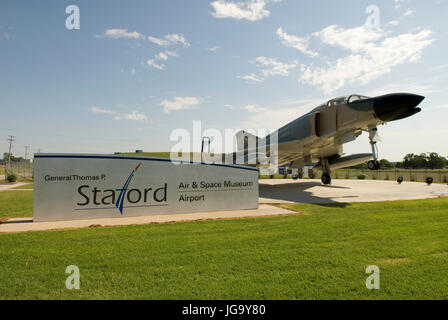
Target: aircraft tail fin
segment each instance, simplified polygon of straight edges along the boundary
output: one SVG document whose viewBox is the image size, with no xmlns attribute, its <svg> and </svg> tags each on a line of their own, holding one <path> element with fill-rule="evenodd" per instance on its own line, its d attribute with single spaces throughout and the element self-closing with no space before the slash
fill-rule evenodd
<svg viewBox="0 0 448 320">
<path fill-rule="evenodd" d="M 249 150 L 256 150 L 257 146 L 257 143 L 259 139 L 258 137 L 250 133 L 243 130 L 240 130 L 236 135 L 237 145 L 237 149 L 238 151 Z"/>
</svg>

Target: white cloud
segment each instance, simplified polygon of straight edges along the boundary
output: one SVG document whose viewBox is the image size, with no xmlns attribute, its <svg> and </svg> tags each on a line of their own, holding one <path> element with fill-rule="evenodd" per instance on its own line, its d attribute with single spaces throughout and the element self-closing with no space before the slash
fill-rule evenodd
<svg viewBox="0 0 448 320">
<path fill-rule="evenodd" d="M 238 124 L 238 128 L 244 128 L 257 129 L 261 128 L 268 129 L 277 129 L 283 126 L 319 105 L 323 101 L 314 99 L 306 99 L 302 100 L 297 100 L 294 106 L 286 108 L 279 108 L 278 105 L 269 107 L 257 107 L 251 110 L 256 110 L 255 112 L 251 112 L 249 116 L 245 118 L 242 122 Z"/>
<path fill-rule="evenodd" d="M 177 53 L 170 51 L 164 51 L 165 54 L 169 56 L 177 57 L 179 55 Z"/>
<path fill-rule="evenodd" d="M 265 7 L 269 2 L 280 2 L 277 0 L 273 1 L 265 0 L 251 0 L 247 2 L 230 2 L 223 0 L 218 0 L 210 3 L 214 10 L 211 14 L 216 18 L 231 18 L 240 20 L 241 19 L 246 19 L 250 21 L 256 21 L 264 18 L 270 16 L 270 11 L 266 10 Z"/>
<path fill-rule="evenodd" d="M 178 54 L 174 52 L 168 51 L 165 51 L 161 52 L 155 56 L 157 59 L 164 60 L 164 61 L 168 60 L 168 57 L 171 56 L 175 57 L 179 55 Z"/>
<path fill-rule="evenodd" d="M 161 60 L 162 60 L 166 61 L 168 58 L 168 56 L 163 52 L 161 52 L 155 56 L 157 58 Z"/>
<path fill-rule="evenodd" d="M 9 33 L 5 31 L 1 31 L 0 34 L 0 40 L 4 40 L 3 39 L 7 41 L 12 40 L 10 39 L 14 39 L 14 38 L 12 35 L 11 37 Z"/>
<path fill-rule="evenodd" d="M 309 40 L 305 38 L 301 38 L 297 36 L 288 34 L 280 27 L 279 27 L 276 32 L 277 35 L 281 40 L 283 44 L 289 47 L 295 48 L 296 49 L 303 53 L 313 57 L 318 56 L 319 54 L 308 49 L 309 44 Z"/>
<path fill-rule="evenodd" d="M 216 52 L 219 47 L 217 46 L 209 48 L 206 48 L 206 50 L 212 52 Z"/>
<path fill-rule="evenodd" d="M 160 70 L 163 70 L 165 66 L 164 64 L 160 64 L 156 63 L 154 59 L 148 59 L 147 61 L 147 65 L 150 67 Z"/>
<path fill-rule="evenodd" d="M 146 115 L 136 112 L 138 111 L 133 111 L 133 112 L 126 114 L 123 115 L 123 118 L 128 120 L 139 121 L 148 121 L 148 119 Z"/>
<path fill-rule="evenodd" d="M 160 70 L 164 70 L 165 66 L 163 63 L 157 63 L 156 60 L 158 60 L 167 61 L 170 56 L 173 57 L 177 57 L 178 55 L 177 53 L 170 51 L 166 51 L 168 50 L 160 52 L 154 56 L 154 59 L 148 59 L 146 63 L 150 68 L 154 68 Z"/>
<path fill-rule="evenodd" d="M 242 109 L 247 111 L 251 113 L 255 113 L 260 112 L 265 109 L 259 107 L 258 105 L 247 105 L 243 107 L 242 108 Z"/>
<path fill-rule="evenodd" d="M 113 115 L 113 119 L 116 120 L 120 120 L 127 119 L 125 120 L 143 121 L 147 121 L 148 119 L 146 115 L 136 112 L 138 111 L 134 111 L 131 113 L 125 114 L 121 114 L 116 111 L 107 109 L 104 109 L 94 106 L 92 108 L 91 106 L 91 111 L 96 114 L 102 114 Z"/>
<path fill-rule="evenodd" d="M 289 75 L 290 70 L 296 68 L 297 64 L 295 63 L 291 64 L 283 63 L 273 58 L 267 58 L 262 56 L 257 58 L 256 59 L 257 64 L 258 63 L 261 68 L 262 66 L 261 72 L 265 77 L 269 76 L 278 75 L 285 76 Z"/>
<path fill-rule="evenodd" d="M 173 111 L 195 109 L 197 106 L 201 101 L 199 98 L 195 97 L 174 97 L 174 99 L 170 101 L 168 100 L 164 100 L 159 104 L 164 107 L 164 112 L 166 113 L 170 113 L 168 112 Z"/>
<path fill-rule="evenodd" d="M 365 93 L 368 96 L 376 96 L 396 92 L 405 92 L 423 95 L 440 92 L 439 90 L 434 88 L 434 85 L 421 83 L 423 81 L 415 82 L 403 79 L 403 81 L 389 84 L 372 89 Z"/>
<path fill-rule="evenodd" d="M 143 39 L 144 37 L 143 35 L 135 31 L 133 32 L 129 32 L 128 30 L 124 29 L 109 29 L 104 32 L 104 34 L 100 36 L 95 36 L 98 37 L 107 37 L 117 39 L 121 38 L 138 39 Z"/>
<path fill-rule="evenodd" d="M 402 15 L 404 16 L 408 16 L 413 14 L 415 12 L 411 9 L 409 9 Z"/>
<path fill-rule="evenodd" d="M 252 74 L 242 76 L 238 76 L 236 77 L 250 82 L 257 82 L 259 83 L 264 82 L 264 79 L 261 77 L 253 73 L 250 73 Z"/>
<path fill-rule="evenodd" d="M 131 72 L 132 75 L 135 75 L 136 71 L 135 67 L 134 69 L 133 67 L 130 72 Z"/>
<path fill-rule="evenodd" d="M 373 42 L 378 40 L 383 37 L 383 32 L 380 30 L 378 30 L 364 26 L 357 27 L 350 29 L 344 29 L 343 27 L 336 25 L 331 25 L 318 32 L 313 33 L 313 36 L 317 38 L 325 44 L 330 45 L 338 45 L 342 47 L 356 52 L 362 50 L 368 46 L 372 46 L 375 44 Z"/>
<path fill-rule="evenodd" d="M 400 24 L 400 22 L 396 20 L 395 20 L 389 22 L 385 25 L 396 26 Z"/>
<path fill-rule="evenodd" d="M 174 44 L 181 44 L 185 47 L 189 47 L 190 46 L 189 42 L 185 39 L 183 35 L 175 34 L 169 34 L 164 37 L 171 43 Z"/>
<path fill-rule="evenodd" d="M 96 106 L 92 106 L 94 107 L 91 107 L 91 111 L 94 113 L 99 114 L 117 114 L 117 112 L 112 110 L 104 109 L 101 108 Z"/>
<path fill-rule="evenodd" d="M 183 35 L 175 34 L 167 34 L 163 39 L 151 36 L 148 36 L 148 40 L 160 46 L 166 46 L 178 44 L 182 44 L 185 47 L 189 47 L 190 45 L 189 43 Z"/>
<path fill-rule="evenodd" d="M 401 7 L 401 3 L 405 2 L 405 0 L 394 0 L 395 5 L 394 8 L 395 9 L 399 9 Z"/>
<path fill-rule="evenodd" d="M 149 40 L 154 43 L 160 46 L 166 46 L 170 45 L 170 42 L 166 40 L 150 36 L 148 36 L 148 40 Z"/>
<path fill-rule="evenodd" d="M 301 65 L 300 82 L 320 87 L 324 92 L 328 94 L 342 87 L 347 83 L 358 82 L 362 84 L 366 84 L 371 81 L 378 78 L 384 74 L 389 73 L 393 67 L 401 64 L 417 62 L 421 57 L 423 49 L 430 45 L 435 40 L 430 38 L 433 33 L 429 30 L 423 30 L 415 34 L 409 33 L 390 37 L 386 37 L 387 33 L 381 30 L 373 30 L 364 26 L 351 29 L 345 29 L 339 26 L 329 26 L 321 31 L 313 34 L 325 44 L 335 46 L 339 46 L 351 52 L 348 56 L 340 58 L 324 67 L 316 67 L 313 65 Z"/>
</svg>

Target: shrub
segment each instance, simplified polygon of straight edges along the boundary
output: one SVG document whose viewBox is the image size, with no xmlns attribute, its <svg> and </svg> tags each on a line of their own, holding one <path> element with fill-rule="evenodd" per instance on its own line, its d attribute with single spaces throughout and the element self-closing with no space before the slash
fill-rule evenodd
<svg viewBox="0 0 448 320">
<path fill-rule="evenodd" d="M 388 173 L 385 178 L 385 180 L 389 180 L 390 178 Z"/>
<path fill-rule="evenodd" d="M 17 181 L 17 175 L 15 173 L 11 173 L 7 175 L 7 181 L 12 183 Z"/>
<path fill-rule="evenodd" d="M 366 178 L 365 175 L 361 174 L 360 173 L 357 177 L 358 179 L 363 180 Z"/>
<path fill-rule="evenodd" d="M 315 174 L 313 170 L 311 169 L 308 170 L 308 175 L 310 179 L 314 179 L 315 178 Z"/>
<path fill-rule="evenodd" d="M 270 176 L 269 174 L 269 179 L 274 179 L 274 175 L 272 173 Z"/>
</svg>

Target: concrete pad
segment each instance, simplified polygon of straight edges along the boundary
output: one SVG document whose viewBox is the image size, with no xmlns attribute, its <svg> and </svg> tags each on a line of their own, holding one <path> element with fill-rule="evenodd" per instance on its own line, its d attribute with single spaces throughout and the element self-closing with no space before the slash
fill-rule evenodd
<svg viewBox="0 0 448 320">
<path fill-rule="evenodd" d="M 243 218 L 281 215 L 290 214 L 296 214 L 298 213 L 277 207 L 268 205 L 260 205 L 258 209 L 250 210 L 240 210 L 228 211 L 208 212 L 185 214 L 161 215 L 137 217 L 110 218 L 104 219 L 95 219 L 67 221 L 39 222 L 33 222 L 32 217 L 26 218 L 14 218 L 0 224 L 0 233 L 10 233 L 30 231 L 38 231 L 60 229 L 66 229 L 83 228 L 93 226 L 116 226 L 174 222 L 202 220 Z"/>
<path fill-rule="evenodd" d="M 4 191 L 7 190 L 21 186 L 28 184 L 29 183 L 20 182 L 16 182 L 18 183 L 4 184 L 0 184 L 0 191 Z"/>
<path fill-rule="evenodd" d="M 259 189 L 260 203 L 335 203 L 360 202 L 423 199 L 444 196 L 448 196 L 448 186 L 441 184 L 433 184 L 429 186 L 427 184 L 414 182 L 403 182 L 401 185 L 394 181 L 364 180 L 333 180 L 332 185 L 328 186 L 322 185 L 321 181 L 312 179 L 301 180 L 279 179 L 266 179 L 259 182 L 260 186 Z"/>
</svg>

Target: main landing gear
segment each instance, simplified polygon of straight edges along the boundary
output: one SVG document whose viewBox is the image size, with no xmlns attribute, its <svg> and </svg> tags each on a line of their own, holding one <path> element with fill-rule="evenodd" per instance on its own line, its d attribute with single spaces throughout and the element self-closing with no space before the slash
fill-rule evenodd
<svg viewBox="0 0 448 320">
<path fill-rule="evenodd" d="M 379 139 L 379 138 L 376 126 L 375 128 L 371 128 L 368 130 L 370 143 L 371 144 L 372 154 L 374 159 L 369 161 L 367 164 L 368 169 L 371 170 L 379 170 L 380 168 L 380 163 L 378 160 L 378 149 L 376 144 Z"/>
<path fill-rule="evenodd" d="M 331 184 L 331 178 L 330 174 L 326 173 L 323 173 L 321 177 L 321 180 L 324 185 L 328 185 Z"/>
<path fill-rule="evenodd" d="M 331 172 L 328 160 L 327 158 L 321 160 L 323 173 L 321 177 L 321 180 L 324 185 L 330 185 L 331 183 Z"/>
</svg>

